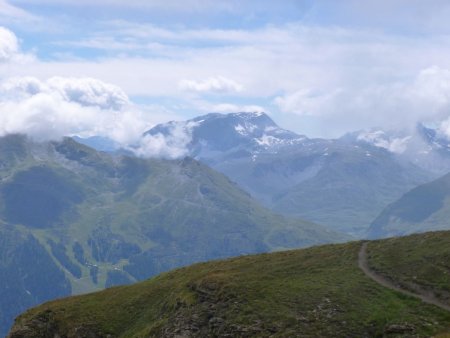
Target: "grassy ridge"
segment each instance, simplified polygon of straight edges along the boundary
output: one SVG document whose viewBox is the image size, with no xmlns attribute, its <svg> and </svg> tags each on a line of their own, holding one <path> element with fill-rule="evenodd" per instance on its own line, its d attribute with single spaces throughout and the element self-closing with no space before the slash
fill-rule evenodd
<svg viewBox="0 0 450 338">
<path fill-rule="evenodd" d="M 370 242 L 368 246 L 369 263 L 372 268 L 381 274 L 387 277 L 403 287 L 412 291 L 419 289 L 432 293 L 445 303 L 450 305 L 450 232 L 433 232 L 429 233 L 414 235 L 402 238 L 394 238 L 386 240 Z"/>
<path fill-rule="evenodd" d="M 423 337 L 450 332 L 450 313 L 433 306 L 384 288 L 365 276 L 357 267 L 357 257 L 360 246 L 359 241 L 347 244 L 330 245 L 306 249 L 243 257 L 222 261 L 198 264 L 166 273 L 144 282 L 130 286 L 113 288 L 97 293 L 50 302 L 27 312 L 17 319 L 11 338 L 30 337 L 42 337 L 46 334 L 74 337 L 79 333 L 94 334 L 100 337 L 151 337 L 184 335 L 201 337 L 205 336 L 286 337 L 298 336 L 313 337 L 391 337 L 406 336 Z M 434 251 L 435 244 L 440 243 L 441 237 L 437 235 L 431 237 L 421 250 L 420 255 L 427 255 Z M 390 245 L 389 241 L 376 243 L 370 246 L 371 257 L 383 244 Z M 450 246 L 446 245 L 436 256 L 444 257 L 450 253 Z M 408 246 L 411 238 L 400 239 Z M 450 238 L 450 234 L 443 233 L 444 238 Z"/>
</svg>

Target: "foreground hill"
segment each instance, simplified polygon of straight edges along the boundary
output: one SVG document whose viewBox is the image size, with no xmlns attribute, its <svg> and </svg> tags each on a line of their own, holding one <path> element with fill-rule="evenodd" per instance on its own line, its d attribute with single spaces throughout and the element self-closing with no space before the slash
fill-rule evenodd
<svg viewBox="0 0 450 338">
<path fill-rule="evenodd" d="M 386 207 L 372 223 L 369 230 L 369 237 L 376 238 L 409 234 L 416 232 L 422 232 L 436 230 L 445 230 L 450 229 L 450 225 L 448 221 L 450 218 L 450 173 L 440 178 L 429 183 L 418 186 L 405 194 L 399 199 Z"/>
<path fill-rule="evenodd" d="M 423 337 L 450 332 L 450 311 L 385 287 L 368 277 L 358 266 L 358 255 L 362 247 L 367 247 L 368 262 L 363 262 L 380 278 L 390 279 L 390 283 L 416 292 L 420 288 L 437 297 L 445 306 L 450 305 L 448 294 L 450 287 L 449 267 L 450 255 L 450 232 L 441 232 L 396 239 L 371 242 L 363 246 L 361 242 L 317 247 L 307 249 L 251 256 L 200 264 L 176 270 L 135 285 L 113 288 L 97 293 L 54 301 L 26 312 L 17 319 L 9 338 L 36 337 L 196 337 L 217 336 L 252 337 Z"/>
<path fill-rule="evenodd" d="M 399 198 L 409 190 L 436 177 L 436 175 L 389 150 L 350 136 L 335 140 L 317 139 L 310 139 L 281 128 L 267 115 L 262 113 L 235 113 L 231 114 L 209 114 L 186 121 L 165 123 L 154 127 L 146 133 L 147 137 L 165 138 L 168 145 L 184 131 L 186 139 L 191 140 L 186 145 L 186 151 L 194 158 L 225 174 L 260 201 L 277 212 L 323 224 L 339 231 L 343 231 L 356 236 L 364 236 L 371 222 L 386 206 Z"/>
<path fill-rule="evenodd" d="M 435 297 L 450 310 L 450 232 L 433 232 L 413 235 L 406 237 L 396 238 L 392 238 L 385 240 L 370 242 L 368 247 L 368 251 L 371 257 L 369 261 L 371 267 L 382 275 L 390 280 L 395 281 L 396 285 L 410 292 L 427 296 Z"/>
<path fill-rule="evenodd" d="M 318 225 L 298 220 L 290 220 L 277 215 L 262 207 L 223 175 L 190 158 L 176 161 L 150 160 L 120 156 L 115 157 L 99 152 L 68 139 L 59 142 L 35 143 L 21 135 L 11 135 L 0 139 L 0 337 L 5 334 L 15 316 L 29 307 L 53 298 L 97 290 L 114 285 L 132 283 L 171 269 L 201 261 L 253 253 L 257 253 L 343 240 L 343 237 Z"/>
</svg>

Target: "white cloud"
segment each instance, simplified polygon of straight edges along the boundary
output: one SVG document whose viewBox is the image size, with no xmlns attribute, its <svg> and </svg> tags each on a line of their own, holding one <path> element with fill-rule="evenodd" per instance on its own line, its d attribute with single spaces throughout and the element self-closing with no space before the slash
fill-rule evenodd
<svg viewBox="0 0 450 338">
<path fill-rule="evenodd" d="M 0 87 L 2 96 L 6 96 L 10 98 L 22 98 L 30 95 L 34 95 L 46 91 L 46 87 L 45 84 L 36 78 L 32 77 L 18 77 L 16 78 L 10 78 L 3 82 Z"/>
<path fill-rule="evenodd" d="M 275 120 L 297 119 L 288 126 L 298 132 L 320 136 L 338 136 L 344 132 L 374 126 L 391 126 L 414 125 L 418 120 L 444 119 L 447 113 L 446 70 L 450 69 L 450 38 L 445 35 L 426 35 L 408 36 L 375 30 L 356 30 L 349 28 L 310 26 L 299 24 L 275 25 L 252 29 L 215 29 L 171 28 L 122 22 L 108 22 L 101 30 L 85 36 L 84 42 L 90 42 L 100 57 L 93 59 L 47 61 L 37 60 L 24 65 L 11 64 L 0 69 L 0 76 L 32 75 L 40 79 L 46 79 L 57 74 L 62 77 L 74 77 L 83 74 L 117 84 L 132 97 L 162 98 L 168 102 L 174 98 L 191 115 L 194 109 L 225 112 L 247 110 L 238 103 L 254 101 L 258 106 L 272 101 L 275 105 L 270 107 Z M 210 93 L 225 93 L 231 96 L 226 103 L 218 103 L 214 99 L 202 108 L 197 105 L 199 100 L 206 102 Z M 313 131 L 304 126 L 314 119 Z M 73 48 L 75 41 L 67 41 L 67 46 Z"/>
<path fill-rule="evenodd" d="M 192 12 L 214 10 L 216 11 L 221 10 L 233 10 L 239 2 L 236 0 L 188 0 L 181 1 L 177 0 L 129 0 L 125 2 L 121 0 L 99 0 L 95 1 L 85 0 L 40 0 L 40 4 L 61 5 L 65 5 L 99 7 L 109 6 L 133 8 L 156 9 L 167 11 L 175 11 Z M 34 3 L 34 0 L 11 0 L 11 2 L 21 4 Z"/>
<path fill-rule="evenodd" d="M 119 110 L 121 109 L 130 103 L 128 98 L 121 88 L 92 78 L 73 78 L 53 77 L 47 82 L 50 89 L 53 90 L 58 91 L 67 101 L 76 102 L 82 105 L 91 106 L 97 106 L 103 109 L 108 109 Z"/>
<path fill-rule="evenodd" d="M 264 107 L 257 105 L 239 105 L 231 103 L 226 103 L 212 104 L 204 101 L 202 102 L 197 102 L 196 106 L 200 110 L 207 112 L 227 113 L 250 112 L 263 112 L 267 113 L 268 111 Z"/>
<path fill-rule="evenodd" d="M 218 76 L 216 77 L 211 77 L 207 79 L 203 80 L 181 80 L 179 83 L 179 87 L 183 90 L 201 93 L 206 93 L 210 92 L 215 93 L 235 93 L 239 92 L 243 90 L 243 86 L 240 84 L 232 80 L 222 76 Z"/>
<path fill-rule="evenodd" d="M 403 77 L 411 77 L 420 70 L 435 64 L 443 68 L 450 68 L 450 60 L 444 56 L 450 53 L 447 41 L 441 37 L 431 37 L 413 39 L 386 35 L 375 32 L 357 32 L 349 30 L 290 25 L 249 30 L 168 29 L 150 25 L 135 25 L 127 23 L 119 23 L 115 26 L 87 37 L 86 43 L 104 49 L 111 56 L 109 47 L 113 46 L 115 57 L 103 56 L 99 60 L 44 62 L 39 62 L 25 69 L 21 68 L 11 70 L 24 75 L 34 74 L 39 77 L 48 77 L 54 75 L 74 76 L 80 73 L 117 83 L 130 95 L 169 96 L 180 96 L 180 87 L 199 91 L 213 89 L 214 85 L 227 88 L 240 96 L 255 97 L 265 97 L 315 88 L 323 93 L 332 92 L 337 88 L 353 87 L 360 89 L 383 82 L 388 83 Z M 227 85 L 217 78 L 217 65 L 220 65 L 220 75 L 226 79 L 231 79 L 235 83 Z M 207 44 L 198 43 L 202 38 Z M 404 55 L 410 56 L 407 60 Z"/>
<path fill-rule="evenodd" d="M 363 131 L 357 135 L 357 140 L 362 141 L 369 143 L 381 148 L 384 148 L 394 153 L 403 153 L 407 149 L 411 136 L 400 137 L 388 135 L 383 131 L 379 130 L 377 131 Z"/>
<path fill-rule="evenodd" d="M 450 3 L 446 0 L 431 0 L 427 1 L 417 0 L 369 0 L 365 1 L 353 0 L 338 1 L 340 2 L 326 1 L 316 1 L 314 4 L 316 13 L 320 13 L 324 10 L 334 14 L 327 18 L 330 24 L 342 26 L 365 27 L 374 27 L 385 30 L 400 30 L 409 34 L 414 33 L 435 33 L 441 31 L 448 31 L 450 26 L 448 19 L 450 12 Z"/>
<path fill-rule="evenodd" d="M 10 30 L 4 27 L 0 26 L 0 67 L 6 64 L 8 68 L 12 65 L 19 66 L 19 67 L 27 63 L 33 62 L 35 59 L 33 55 L 29 54 L 25 54 L 21 52 L 19 40 L 15 34 Z M 2 4 L 0 0 L 0 9 Z"/>
<path fill-rule="evenodd" d="M 66 78 L 56 77 L 43 81 L 30 77 L 24 78 L 12 78 L 5 81 L 0 87 L 0 135 L 11 133 L 25 133 L 39 140 L 48 140 L 70 135 L 92 136 L 97 135 L 109 137 L 121 144 L 126 144 L 137 141 L 140 136 L 150 125 L 143 113 L 129 102 L 127 97 L 121 89 L 113 85 L 91 78 Z"/>
<path fill-rule="evenodd" d="M 18 40 L 14 33 L 7 29 L 0 26 L 0 62 L 10 61 L 12 59 L 19 53 L 19 45 Z M 1 7 L 1 2 L 0 5 Z"/>
<path fill-rule="evenodd" d="M 314 116 L 321 121 L 322 126 L 328 126 L 345 131 L 368 128 L 375 126 L 384 127 L 390 129 L 413 129 L 418 122 L 438 122 L 450 116 L 450 70 L 432 66 L 419 71 L 413 79 L 374 85 L 370 85 L 360 88 L 350 87 L 337 89 L 329 92 L 321 92 L 317 90 L 308 90 L 302 89 L 275 98 L 274 102 L 282 112 L 303 116 Z"/>
<path fill-rule="evenodd" d="M 154 135 L 147 134 L 131 149 L 136 155 L 144 157 L 159 157 L 173 159 L 182 157 L 188 154 L 188 146 L 192 139 L 192 128 L 196 126 L 196 123 L 173 122 L 169 124 L 168 134 L 158 133 Z"/>
<path fill-rule="evenodd" d="M 340 90 L 334 90 L 334 92 L 321 92 L 317 90 L 306 89 L 302 89 L 282 96 L 279 96 L 274 99 L 274 103 L 278 106 L 281 111 L 287 113 L 293 113 L 298 115 L 315 116 L 319 116 L 325 113 L 331 113 L 326 111 L 327 108 L 335 109 L 331 107 L 334 103 L 334 99 L 340 94 Z"/>
<path fill-rule="evenodd" d="M 16 6 L 11 5 L 7 0 L 0 0 L 0 18 L 2 21 L 15 22 L 24 22 L 24 21 L 28 23 L 32 21 L 37 21 L 38 19 L 37 17 L 22 9 Z"/>
<path fill-rule="evenodd" d="M 44 82 L 32 77 L 20 77 L 18 78 L 11 78 L 5 81 L 2 85 L 3 94 L 8 94 L 9 96 L 24 97 L 41 93 L 52 95 L 58 95 L 63 100 L 69 102 L 77 103 L 83 106 L 95 106 L 103 109 L 120 110 L 131 102 L 121 88 L 101 81 L 93 78 L 75 78 L 53 77 Z"/>
</svg>

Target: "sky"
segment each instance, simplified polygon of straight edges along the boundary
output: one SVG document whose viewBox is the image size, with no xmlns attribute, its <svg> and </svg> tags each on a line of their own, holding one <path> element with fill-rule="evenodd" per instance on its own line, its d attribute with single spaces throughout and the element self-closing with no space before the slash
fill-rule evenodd
<svg viewBox="0 0 450 338">
<path fill-rule="evenodd" d="M 419 122 L 437 125 L 444 134 L 450 135 L 450 4 L 448 0 L 277 0 L 186 0 L 182 1 L 166 0 L 0 0 L 0 135 L 13 132 L 25 132 L 38 139 L 56 138 L 63 135 L 106 136 L 124 144 L 136 142 L 142 132 L 161 122 L 186 119 L 212 112 L 264 111 L 283 127 L 311 137 L 338 137 L 347 132 L 378 127 L 389 129 L 413 128 Z"/>
</svg>

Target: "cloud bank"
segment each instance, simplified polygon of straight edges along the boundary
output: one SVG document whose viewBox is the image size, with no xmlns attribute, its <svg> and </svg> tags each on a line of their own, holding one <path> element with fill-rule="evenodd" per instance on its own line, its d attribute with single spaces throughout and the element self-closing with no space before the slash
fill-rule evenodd
<svg viewBox="0 0 450 338">
<path fill-rule="evenodd" d="M 91 78 L 70 78 L 54 77 L 44 81 L 31 77 L 21 77 L 7 79 L 0 86 L 0 135 L 11 133 L 25 133 L 37 140 L 49 140 L 71 135 L 91 136 L 96 135 L 108 137 L 121 144 L 126 144 L 137 140 L 148 125 L 143 118 L 142 114 L 130 102 L 127 96 L 119 87 Z"/>
</svg>

